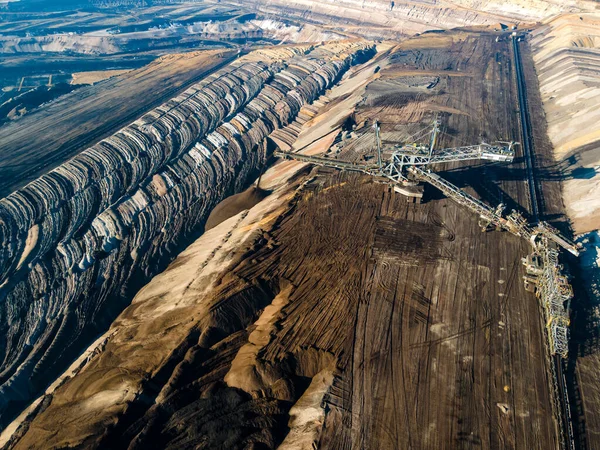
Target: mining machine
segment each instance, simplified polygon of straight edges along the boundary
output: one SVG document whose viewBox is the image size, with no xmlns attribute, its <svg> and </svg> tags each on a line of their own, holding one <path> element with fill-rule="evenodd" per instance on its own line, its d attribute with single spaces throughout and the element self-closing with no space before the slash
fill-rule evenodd
<svg viewBox="0 0 600 450">
<path fill-rule="evenodd" d="M 482 231 L 504 230 L 527 240 L 532 245 L 533 253 L 523 260 L 527 274 L 524 278 L 526 289 L 535 292 L 543 307 L 547 331 L 549 348 L 552 355 L 567 356 L 568 346 L 569 306 L 573 295 L 569 282 L 562 272 L 562 267 L 558 261 L 558 245 L 577 257 L 582 249 L 580 244 L 575 244 L 545 222 L 530 224 L 516 209 L 505 215 L 505 205 L 500 204 L 493 208 L 459 188 L 431 170 L 436 164 L 458 161 L 485 160 L 510 163 L 514 160 L 516 142 L 481 143 L 476 145 L 439 149 L 435 149 L 440 131 L 440 120 L 436 117 L 432 126 L 413 136 L 415 143 L 429 135 L 428 144 L 404 143 L 383 147 L 380 132 L 380 124 L 375 120 L 374 127 L 377 164 L 360 163 L 275 150 L 275 156 L 286 159 L 293 159 L 319 166 L 365 173 L 391 185 L 397 193 L 407 196 L 411 201 L 419 202 L 423 194 L 423 181 L 431 184 L 452 200 L 479 215 Z M 390 158 L 384 159 L 384 154 L 390 154 Z"/>
</svg>

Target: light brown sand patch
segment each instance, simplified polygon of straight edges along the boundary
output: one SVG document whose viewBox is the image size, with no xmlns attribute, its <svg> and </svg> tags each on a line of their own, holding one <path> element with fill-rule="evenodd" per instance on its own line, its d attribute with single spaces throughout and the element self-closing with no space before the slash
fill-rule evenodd
<svg viewBox="0 0 600 450">
<path fill-rule="evenodd" d="M 71 84 L 94 84 L 98 82 L 112 77 L 121 75 L 130 71 L 131 70 L 107 70 L 103 71 L 92 71 L 72 73 L 72 77 Z"/>
</svg>

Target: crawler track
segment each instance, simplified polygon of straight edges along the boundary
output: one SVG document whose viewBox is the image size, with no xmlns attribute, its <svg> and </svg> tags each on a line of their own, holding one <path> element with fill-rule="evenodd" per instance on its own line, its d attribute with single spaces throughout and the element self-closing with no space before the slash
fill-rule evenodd
<svg viewBox="0 0 600 450">
<path fill-rule="evenodd" d="M 531 208 L 530 212 L 534 221 L 538 222 L 541 206 L 543 209 L 543 198 L 540 185 L 535 178 L 535 160 L 533 152 L 531 122 L 527 105 L 527 93 L 519 49 L 518 39 L 513 35 L 512 39 L 516 78 L 518 92 L 523 154 L 526 164 Z M 575 443 L 572 424 L 568 392 L 563 367 L 563 359 L 558 355 L 551 355 L 549 363 L 551 381 L 553 386 L 555 413 L 560 429 L 560 439 L 562 448 L 570 450 L 575 448 Z"/>
</svg>

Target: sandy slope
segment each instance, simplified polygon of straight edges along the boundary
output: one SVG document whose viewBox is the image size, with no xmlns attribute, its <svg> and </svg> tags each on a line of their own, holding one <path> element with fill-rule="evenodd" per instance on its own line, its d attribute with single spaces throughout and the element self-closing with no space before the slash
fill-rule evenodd
<svg viewBox="0 0 600 450">
<path fill-rule="evenodd" d="M 600 110 L 598 106 L 600 98 L 600 15 L 577 15 L 561 16 L 533 33 L 531 41 L 548 127 L 548 134 L 555 148 L 555 157 L 559 163 L 564 179 L 564 197 L 568 212 L 577 233 L 585 233 L 600 227 L 600 126 Z"/>
<path fill-rule="evenodd" d="M 78 363 L 86 363 L 76 375 L 35 405 L 40 407 L 15 448 L 41 448 L 79 444 L 83 447 L 147 449 L 152 448 L 290 448 L 456 448 L 457 443 L 484 448 L 555 448 L 542 346 L 537 300 L 523 291 L 520 257 L 528 244 L 506 233 L 481 233 L 475 217 L 446 199 L 413 206 L 385 186 L 364 177 L 313 171 L 310 183 L 291 175 L 304 166 L 286 160 L 264 174 L 260 187 L 273 192 L 261 202 L 215 226 L 179 255 L 169 269 L 153 279 Z M 445 42 L 452 52 L 439 52 L 440 44 L 420 37 L 421 49 L 384 48 L 371 62 L 350 69 L 339 85 L 297 115 L 307 121 L 290 123 L 291 146 L 309 153 L 326 150 L 349 110 L 355 109 L 357 122 L 379 116 L 386 138 L 414 126 L 405 108 L 410 105 L 423 126 L 440 105 L 472 114 L 450 114 L 449 120 L 460 138 L 469 141 L 496 125 L 495 133 L 514 134 L 517 125 L 512 114 L 489 117 L 481 112 L 488 103 L 498 104 L 502 92 L 510 92 L 508 43 L 496 43 L 493 36 L 473 36 Z M 414 72 L 435 73 L 449 66 L 441 88 L 427 93 L 414 81 Z M 367 133 L 368 143 L 354 136 L 339 158 L 355 159 L 372 149 L 372 134 Z M 526 194 L 522 181 L 499 180 L 508 195 L 522 201 Z M 484 183 L 495 175 L 489 170 L 466 178 Z M 473 76 L 453 76 L 459 68 Z M 362 96 L 374 96 L 376 101 L 360 102 Z M 317 114 L 307 114 L 318 103 Z M 413 75 L 398 75 L 403 68 Z M 392 129 L 392 119 L 401 129 Z"/>
<path fill-rule="evenodd" d="M 92 71 L 73 73 L 72 78 L 71 84 L 94 84 L 100 81 L 116 76 L 121 75 L 128 72 L 130 70 L 105 70 L 103 71 Z"/>
<path fill-rule="evenodd" d="M 243 7 L 253 6 L 262 12 L 277 16 L 307 20 L 367 37 L 396 37 L 400 35 L 409 35 L 433 29 L 446 29 L 477 25 L 496 26 L 500 21 L 506 24 L 534 22 L 565 12 L 593 11 L 597 9 L 597 3 L 585 0 L 513 0 L 504 2 L 491 0 L 428 0 L 395 1 L 385 0 L 326 0 L 322 1 L 306 0 L 229 0 L 228 3 Z"/>
</svg>

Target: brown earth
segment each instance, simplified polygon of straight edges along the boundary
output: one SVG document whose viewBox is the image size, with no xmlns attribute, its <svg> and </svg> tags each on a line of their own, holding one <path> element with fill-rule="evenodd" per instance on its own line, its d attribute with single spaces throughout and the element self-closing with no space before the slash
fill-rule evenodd
<svg viewBox="0 0 600 450">
<path fill-rule="evenodd" d="M 71 84 L 94 84 L 98 82 L 112 77 L 121 75 L 126 73 L 130 70 L 105 70 L 103 71 L 92 71 L 73 73 L 72 78 Z"/>
<path fill-rule="evenodd" d="M 598 202 L 598 173 L 594 170 L 599 160 L 597 128 L 598 111 L 597 106 L 599 73 L 597 67 L 600 21 L 597 15 L 577 15 L 561 15 L 536 30 L 529 38 L 536 70 L 531 63 L 528 83 L 535 86 L 539 82 L 540 90 L 536 90 L 538 119 L 537 126 L 544 128 L 548 122 L 549 137 L 545 136 L 546 141 L 554 144 L 553 163 L 545 178 L 561 179 L 564 185 L 563 197 L 573 229 L 578 233 L 587 233 L 591 237 L 599 227 Z M 567 375 L 570 381 L 571 409 L 578 447 L 584 449 L 600 448 L 600 389 L 598 382 L 600 363 L 599 278 L 597 241 L 587 239 L 582 241 L 588 250 L 576 261 L 570 261 L 569 266 L 574 275 L 575 298 L 572 302 L 570 358 Z M 552 202 L 545 201 L 547 206 L 552 206 Z M 543 153 L 549 157 L 552 153 Z"/>
<path fill-rule="evenodd" d="M 600 192 L 600 129 L 597 125 L 600 118 L 600 111 L 597 106 L 600 95 L 600 74 L 598 63 L 600 59 L 600 14 L 585 14 L 561 15 L 533 32 L 529 38 L 532 47 L 550 139 L 554 145 L 554 158 L 561 168 L 561 176 L 564 181 L 564 199 L 570 219 L 577 234 L 592 232 L 600 227 L 600 204 L 598 200 Z"/>
<path fill-rule="evenodd" d="M 528 243 L 507 233 L 482 233 L 475 216 L 427 187 L 427 204 L 416 205 L 370 178 L 322 169 L 306 174 L 302 164 L 286 161 L 266 172 L 261 187 L 274 191 L 268 198 L 213 227 L 140 292 L 103 338 L 81 362 L 74 376 L 44 398 L 16 434 L 12 449 L 83 445 L 88 448 L 276 448 L 386 448 L 453 449 L 458 448 L 549 449 L 558 445 L 548 386 L 543 324 L 537 299 L 523 289 L 521 257 L 529 251 Z M 358 98 L 353 116 L 357 125 L 378 117 L 384 141 L 400 140 L 429 125 L 435 111 L 441 111 L 444 131 L 440 146 L 464 145 L 497 139 L 519 140 L 516 94 L 509 42 L 494 42 L 494 35 L 472 34 L 440 46 L 396 49 L 387 54 L 388 75 L 372 75 L 373 86 L 359 83 L 361 75 L 351 75 L 341 83 L 353 83 Z M 443 175 L 493 205 L 501 201 L 515 208 L 529 210 L 522 157 L 509 166 L 451 164 Z M 434 89 L 393 90 L 382 96 L 382 83 L 402 83 L 401 71 L 436 73 L 441 79 Z M 339 159 L 358 160 L 373 151 L 371 133 L 366 125 L 340 150 Z M 317 117 L 309 123 L 320 124 L 326 140 L 340 121 Z M 332 93 L 327 111 L 337 114 L 336 106 L 350 98 L 342 91 Z M 308 127 L 302 129 L 298 141 L 317 142 L 316 132 Z M 457 70 L 474 76 L 452 77 Z M 220 218 L 236 213 L 237 206 Z"/>
</svg>

